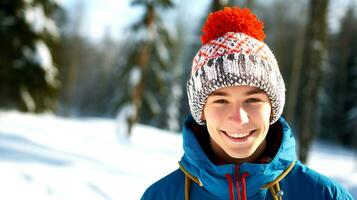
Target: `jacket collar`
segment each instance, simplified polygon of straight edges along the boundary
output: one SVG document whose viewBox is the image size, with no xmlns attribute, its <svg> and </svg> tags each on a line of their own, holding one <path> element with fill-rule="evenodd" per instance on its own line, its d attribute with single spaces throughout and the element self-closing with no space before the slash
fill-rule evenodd
<svg viewBox="0 0 357 200">
<path fill-rule="evenodd" d="M 183 129 L 183 141 L 184 155 L 179 163 L 189 174 L 197 178 L 208 192 L 217 197 L 227 199 L 229 198 L 229 187 L 226 174 L 229 174 L 235 177 L 235 164 L 216 165 L 210 161 L 205 152 L 202 148 L 199 141 L 202 138 L 196 137 L 197 129 L 201 129 L 201 132 L 206 131 L 207 135 L 206 127 L 197 125 L 190 115 L 186 120 Z M 280 123 L 282 130 L 282 138 L 280 146 L 276 154 L 269 163 L 265 164 L 244 163 L 238 166 L 239 168 L 239 176 L 248 171 L 249 175 L 246 179 L 246 189 L 248 198 L 256 195 L 260 192 L 259 188 L 277 178 L 288 166 L 296 157 L 295 152 L 295 141 L 290 128 L 285 120 L 281 117 L 276 123 Z"/>
</svg>

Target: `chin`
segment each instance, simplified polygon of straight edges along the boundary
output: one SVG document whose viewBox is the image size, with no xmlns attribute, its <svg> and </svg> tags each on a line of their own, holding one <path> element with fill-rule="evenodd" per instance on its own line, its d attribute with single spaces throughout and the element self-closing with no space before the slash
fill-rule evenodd
<svg viewBox="0 0 357 200">
<path fill-rule="evenodd" d="M 228 153 L 229 156 L 235 159 L 244 159 L 249 157 L 252 156 L 255 151 L 252 150 L 248 151 L 244 150 L 246 151 L 244 153 L 240 152 L 239 153 L 237 152 L 232 152 Z"/>
</svg>

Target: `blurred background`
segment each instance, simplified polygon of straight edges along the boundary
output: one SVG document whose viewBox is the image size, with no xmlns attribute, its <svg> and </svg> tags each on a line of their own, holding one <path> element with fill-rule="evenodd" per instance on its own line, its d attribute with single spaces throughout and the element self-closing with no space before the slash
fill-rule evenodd
<svg viewBox="0 0 357 200">
<path fill-rule="evenodd" d="M 130 138 L 136 124 L 142 124 L 179 133 L 182 124 L 189 111 L 186 93 L 186 82 L 190 74 L 192 59 L 200 47 L 201 28 L 208 13 L 229 6 L 249 7 L 265 24 L 266 42 L 273 52 L 277 59 L 286 84 L 287 91 L 286 96 L 287 100 L 283 115 L 290 123 L 295 132 L 298 143 L 298 154 L 303 163 L 307 161 L 313 140 L 318 140 L 341 146 L 353 151 L 357 160 L 357 0 L 214 0 L 119 0 L 0 0 L 0 111 L 5 112 L 17 110 L 23 113 L 51 113 L 62 118 L 86 118 L 91 117 L 113 119 L 117 125 L 116 131 L 120 138 Z"/>
</svg>

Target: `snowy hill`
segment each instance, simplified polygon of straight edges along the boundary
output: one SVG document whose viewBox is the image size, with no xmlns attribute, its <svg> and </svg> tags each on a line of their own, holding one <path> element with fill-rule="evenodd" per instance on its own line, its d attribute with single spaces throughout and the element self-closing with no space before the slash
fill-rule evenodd
<svg viewBox="0 0 357 200">
<path fill-rule="evenodd" d="M 142 125 L 135 126 L 131 140 L 124 142 L 119 142 L 116 132 L 118 128 L 113 119 L 90 118 L 82 119 L 68 119 L 50 115 L 33 115 L 14 112 L 0 112 L 0 199 L 12 200 L 33 199 L 39 200 L 56 199 L 116 200 L 134 200 L 139 199 L 143 192 L 150 184 L 178 167 L 177 163 L 183 153 L 181 135 Z M 357 164 L 351 151 L 338 147 L 322 143 L 314 143 L 309 164 L 313 168 L 341 183 L 357 198 Z"/>
</svg>

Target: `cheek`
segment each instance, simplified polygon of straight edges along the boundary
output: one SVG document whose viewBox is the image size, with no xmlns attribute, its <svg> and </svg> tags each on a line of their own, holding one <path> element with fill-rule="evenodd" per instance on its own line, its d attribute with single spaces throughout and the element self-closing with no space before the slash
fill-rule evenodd
<svg viewBox="0 0 357 200">
<path fill-rule="evenodd" d="M 204 120 L 206 120 L 207 123 L 211 122 L 212 123 L 219 121 L 219 120 L 224 118 L 226 112 L 225 109 L 220 108 L 208 107 L 206 108 L 205 108 L 203 112 Z"/>
<path fill-rule="evenodd" d="M 256 108 L 251 109 L 249 113 L 251 114 L 250 117 L 255 117 L 253 118 L 259 119 L 263 121 L 268 121 L 269 123 L 271 114 L 271 109 L 270 105 L 264 105 Z"/>
<path fill-rule="evenodd" d="M 271 107 L 267 105 L 267 106 L 264 107 L 262 113 L 263 116 L 264 114 L 264 118 L 265 118 L 269 120 L 272 113 Z"/>
</svg>

